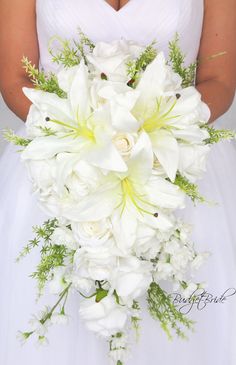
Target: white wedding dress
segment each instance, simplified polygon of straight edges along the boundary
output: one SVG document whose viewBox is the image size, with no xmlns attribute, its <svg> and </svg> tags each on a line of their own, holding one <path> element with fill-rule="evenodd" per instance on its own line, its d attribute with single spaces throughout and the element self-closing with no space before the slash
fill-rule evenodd
<svg viewBox="0 0 236 365">
<path fill-rule="evenodd" d="M 48 302 L 53 303 L 54 298 L 49 296 L 35 304 L 36 289 L 34 280 L 28 276 L 34 270 L 40 254 L 37 250 L 18 264 L 14 262 L 19 251 L 33 236 L 31 226 L 42 223 L 46 218 L 37 206 L 24 167 L 20 162 L 16 147 L 8 146 L 0 161 L 0 241 L 0 365 L 108 365 L 109 361 L 107 357 L 108 343 L 87 331 L 78 316 L 79 297 L 74 293 L 69 297 L 68 310 L 72 316 L 69 326 L 57 326 L 51 329 L 49 335 L 50 347 L 37 347 L 32 339 L 22 347 L 16 338 L 17 330 L 28 330 L 28 319 Z M 167 53 L 169 41 L 177 31 L 180 36 L 180 44 L 186 55 L 186 64 L 194 61 L 197 55 L 201 34 L 204 10 L 204 0 L 130 0 L 118 13 L 104 0 L 37 0 L 37 27 L 40 50 L 40 60 L 42 68 L 49 70 L 54 68 L 47 51 L 47 44 L 51 36 L 58 35 L 64 38 L 76 38 L 78 26 L 94 41 L 110 41 L 124 37 L 147 45 L 156 37 L 158 47 Z M 200 184 L 201 193 L 211 200 L 218 202 L 218 206 L 198 205 L 195 209 L 190 201 L 183 215 L 187 221 L 194 224 L 193 236 L 197 249 L 211 251 L 212 255 L 207 263 L 199 272 L 197 279 L 208 282 L 208 292 L 219 297 L 227 288 L 236 287 L 236 226 L 234 217 L 236 204 L 236 150 L 234 142 L 225 142 L 214 146 L 208 159 L 208 170 Z M 223 303 L 209 304 L 201 311 L 193 309 L 189 315 L 197 321 L 195 333 L 189 335 L 189 341 L 175 340 L 171 343 L 158 325 L 144 308 L 140 341 L 132 347 L 132 356 L 125 365 L 212 365 L 235 365 L 236 315 L 236 294 Z M 18 133 L 24 134 L 24 124 Z M 145 297 L 141 302 L 145 308 Z"/>
</svg>

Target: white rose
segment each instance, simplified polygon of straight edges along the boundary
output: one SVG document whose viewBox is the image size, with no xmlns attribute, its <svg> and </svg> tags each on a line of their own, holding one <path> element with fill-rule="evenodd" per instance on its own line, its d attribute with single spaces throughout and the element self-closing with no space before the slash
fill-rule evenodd
<svg viewBox="0 0 236 365">
<path fill-rule="evenodd" d="M 127 68 L 126 64 L 128 60 L 138 57 L 144 49 L 144 48 L 130 41 L 123 40 L 119 40 L 108 43 L 104 42 L 97 42 L 92 54 L 88 54 L 87 57 L 90 63 L 95 67 L 97 74 L 104 73 L 106 77 L 110 80 L 115 81 L 126 82 L 129 80 L 129 76 L 127 74 Z"/>
<path fill-rule="evenodd" d="M 55 173 L 56 165 L 54 157 L 53 159 L 43 160 L 30 160 L 24 161 L 25 165 L 26 165 L 29 176 L 33 184 L 34 190 L 39 191 L 42 193 L 46 194 L 50 193 L 53 188 L 53 185 L 55 181 Z"/>
<path fill-rule="evenodd" d="M 73 287 L 78 290 L 87 295 L 88 295 L 93 291 L 95 291 L 94 284 L 94 280 L 92 280 L 89 278 L 85 278 L 81 277 L 81 271 L 75 269 L 68 277 L 69 281 L 71 282 Z"/>
<path fill-rule="evenodd" d="M 206 170 L 206 161 L 207 155 L 210 150 L 210 147 L 206 145 L 195 145 L 179 144 L 179 152 L 180 154 L 178 170 L 179 170 L 180 174 L 189 179 L 189 181 L 194 183 L 197 179 L 201 178 L 203 174 Z"/>
<path fill-rule="evenodd" d="M 66 181 L 66 185 L 70 191 L 70 193 L 73 197 L 78 199 L 79 198 L 89 194 L 91 192 L 100 184 L 101 176 L 102 178 L 101 173 L 98 168 L 94 167 L 90 165 L 84 161 L 79 161 L 79 162 L 73 170 L 72 174 L 70 175 Z"/>
<path fill-rule="evenodd" d="M 130 156 L 132 149 L 136 142 L 136 139 L 134 135 L 129 133 L 117 133 L 113 138 L 113 142 L 116 147 L 124 159 L 124 160 L 128 160 L 128 159 Z"/>
<path fill-rule="evenodd" d="M 137 231 L 137 238 L 134 245 L 134 249 L 136 256 L 141 257 L 143 257 L 147 259 L 150 259 L 155 257 L 159 251 L 161 246 L 160 242 L 156 237 L 156 230 L 146 226 L 140 223 L 138 226 Z"/>
<path fill-rule="evenodd" d="M 87 246 L 77 250 L 74 256 L 74 262 L 77 269 L 78 274 L 80 278 L 83 278 L 95 280 L 104 280 L 109 281 L 111 275 L 114 268 L 117 264 L 117 259 L 115 249 L 113 242 L 107 242 L 107 243 L 96 248 Z"/>
<path fill-rule="evenodd" d="M 78 247 L 78 243 L 77 243 L 72 231 L 69 228 L 60 226 L 56 228 L 51 236 L 51 243 L 53 244 L 60 245 L 64 245 L 70 249 L 77 249 Z"/>
<path fill-rule="evenodd" d="M 152 277 L 150 272 L 152 268 L 152 264 L 148 262 L 144 262 L 133 256 L 129 257 L 119 259 L 119 265 L 113 269 L 112 276 L 110 282 L 111 286 L 123 300 L 127 302 L 131 301 L 136 298 L 140 297 L 147 289 L 152 281 Z"/>
<path fill-rule="evenodd" d="M 90 330 L 94 332 L 103 337 L 109 337 L 124 329 L 128 318 L 127 310 L 126 307 L 117 304 L 115 298 L 112 296 L 107 296 L 97 303 L 94 298 L 82 300 L 79 311 L 81 317 L 85 322 L 86 327 Z"/>
<path fill-rule="evenodd" d="M 109 219 L 105 218 L 103 219 L 98 221 L 82 222 L 73 222 L 71 226 L 72 226 L 72 230 L 77 240 L 80 242 L 81 246 L 96 246 L 101 245 L 107 241 L 111 236 L 112 232 L 112 227 L 110 222 Z"/>
</svg>

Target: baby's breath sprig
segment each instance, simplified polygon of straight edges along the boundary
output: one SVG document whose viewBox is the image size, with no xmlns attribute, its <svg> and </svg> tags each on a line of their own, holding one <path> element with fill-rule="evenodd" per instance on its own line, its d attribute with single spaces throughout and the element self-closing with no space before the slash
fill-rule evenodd
<svg viewBox="0 0 236 365">
<path fill-rule="evenodd" d="M 32 63 L 28 58 L 24 56 L 22 60 L 23 67 L 25 70 L 28 76 L 35 87 L 37 89 L 58 95 L 59 97 L 64 98 L 66 97 L 66 94 L 59 86 L 57 78 L 55 74 L 51 72 L 47 74 L 43 71 L 41 71 L 34 65 L 32 65 Z"/>
<path fill-rule="evenodd" d="M 203 128 L 204 128 L 208 131 L 209 135 L 209 138 L 205 139 L 204 143 L 205 142 L 207 144 L 212 144 L 220 142 L 222 140 L 229 140 L 236 139 L 236 132 L 232 130 L 222 129 L 215 129 L 215 128 L 208 125 L 208 124 L 204 124 L 200 127 Z"/>
<path fill-rule="evenodd" d="M 28 145 L 32 140 L 16 135 L 12 129 L 6 128 L 8 129 L 4 129 L 2 132 L 4 139 L 9 142 L 14 144 L 15 145 L 24 147 L 28 146 Z"/>
<path fill-rule="evenodd" d="M 148 45 L 138 58 L 136 60 L 132 60 L 127 62 L 127 70 L 128 74 L 130 77 L 130 86 L 133 86 L 135 81 L 136 81 L 140 73 L 140 72 L 144 71 L 149 64 L 154 60 L 157 54 L 157 50 L 154 48 L 154 44 L 156 43 L 155 39 L 150 45 Z"/>
<path fill-rule="evenodd" d="M 149 310 L 152 317 L 160 322 L 161 326 L 166 333 L 169 339 L 173 339 L 171 331 L 174 331 L 179 338 L 185 339 L 187 338 L 180 326 L 184 327 L 189 330 L 193 330 L 194 322 L 186 317 L 186 316 L 176 309 L 169 295 L 156 283 L 152 282 L 148 290 L 148 294 L 147 299 Z"/>
<path fill-rule="evenodd" d="M 169 42 L 169 58 L 173 71 L 174 71 L 180 75 L 182 79 L 182 87 L 185 88 L 194 85 L 195 81 L 196 70 L 197 68 L 198 62 L 191 63 L 188 67 L 184 67 L 185 56 L 181 50 L 180 46 L 179 45 L 179 36 L 177 32 L 173 40 Z"/>
</svg>

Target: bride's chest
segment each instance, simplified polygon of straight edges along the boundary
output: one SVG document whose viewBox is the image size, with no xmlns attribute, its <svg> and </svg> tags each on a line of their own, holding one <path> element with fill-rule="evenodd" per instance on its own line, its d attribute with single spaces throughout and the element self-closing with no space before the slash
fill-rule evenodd
<svg viewBox="0 0 236 365">
<path fill-rule="evenodd" d="M 204 0 L 132 0 L 126 1 L 118 12 L 105 0 L 37 0 L 37 27 L 41 52 L 42 53 L 46 41 L 51 37 L 56 35 L 65 38 L 75 38 L 78 33 L 78 27 L 94 42 L 101 40 L 106 41 L 111 41 L 122 37 L 128 39 L 138 42 L 144 45 L 150 43 L 155 39 L 157 40 L 157 46 L 165 51 L 168 46 L 168 41 L 172 39 L 177 31 L 181 37 L 181 43 L 184 50 L 192 45 L 193 51 L 198 45 L 198 41 L 200 36 L 203 16 L 203 4 Z"/>
</svg>

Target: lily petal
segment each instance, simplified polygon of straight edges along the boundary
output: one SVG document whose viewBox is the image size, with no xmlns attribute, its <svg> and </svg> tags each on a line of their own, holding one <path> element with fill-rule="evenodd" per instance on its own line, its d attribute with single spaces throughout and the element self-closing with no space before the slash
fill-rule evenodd
<svg viewBox="0 0 236 365">
<path fill-rule="evenodd" d="M 139 137 L 138 140 L 134 146 L 131 153 L 130 158 L 127 162 L 128 167 L 129 179 L 135 183 L 144 184 L 150 176 L 153 164 L 153 154 L 151 142 L 148 136 L 145 132 L 142 132 Z"/>
<path fill-rule="evenodd" d="M 85 160 L 94 166 L 109 170 L 110 171 L 124 172 L 127 171 L 127 166 L 123 159 L 116 148 L 115 147 L 112 143 L 112 142 L 107 141 L 107 143 L 100 144 L 98 143 L 96 144 L 92 142 L 85 148 L 84 147 L 82 155 L 84 159 Z"/>
<path fill-rule="evenodd" d="M 82 120 L 87 119 L 91 113 L 91 110 L 89 100 L 89 87 L 88 70 L 86 65 L 85 65 L 83 60 L 81 60 L 79 67 L 76 73 L 72 82 L 70 90 L 68 95 L 70 100 L 75 119 L 79 121 Z"/>
<path fill-rule="evenodd" d="M 80 202 L 75 204 L 76 205 L 69 204 L 68 207 L 64 207 L 63 215 L 68 219 L 79 222 L 80 221 L 97 221 L 107 217 L 111 215 L 115 208 L 119 204 L 120 198 L 118 191 L 117 182 L 115 182 L 112 187 L 112 183 L 107 186 L 106 185 L 99 190 L 99 189 L 94 193 L 92 193 L 83 198 Z"/>
<path fill-rule="evenodd" d="M 23 87 L 23 91 L 27 98 L 43 112 L 47 112 L 49 117 L 53 117 L 58 120 L 63 121 L 71 121 L 71 112 L 69 103 L 67 99 L 60 98 L 60 97 L 55 94 L 42 91 L 30 88 Z"/>
<path fill-rule="evenodd" d="M 81 149 L 81 145 L 78 141 L 78 139 L 75 140 L 67 138 L 60 138 L 53 136 L 47 137 L 39 137 L 33 140 L 22 152 L 21 157 L 23 160 L 30 159 L 36 160 L 47 159 L 52 157 L 59 153 L 64 152 L 75 152 L 79 153 Z"/>
<path fill-rule="evenodd" d="M 152 142 L 153 151 L 166 173 L 172 182 L 175 180 L 177 170 L 179 161 L 179 151 L 178 144 L 175 138 L 171 133 L 165 130 L 158 130 L 153 132 L 149 135 Z"/>
<path fill-rule="evenodd" d="M 172 209 L 181 208 L 181 209 L 185 207 L 185 194 L 181 191 L 179 187 L 169 182 L 164 179 L 154 175 L 152 175 L 149 180 L 145 187 L 145 189 L 149 197 L 150 201 L 160 207 Z"/>
</svg>

